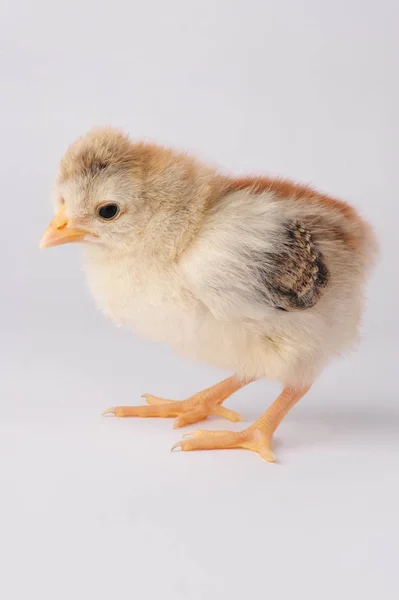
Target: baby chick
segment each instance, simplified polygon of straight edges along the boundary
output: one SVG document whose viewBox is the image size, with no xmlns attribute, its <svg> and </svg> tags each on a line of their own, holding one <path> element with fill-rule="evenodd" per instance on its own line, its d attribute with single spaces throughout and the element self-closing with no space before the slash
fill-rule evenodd
<svg viewBox="0 0 399 600">
<path fill-rule="evenodd" d="M 355 343 L 362 310 L 362 290 L 377 247 L 372 230 L 350 205 L 289 181 L 266 178 L 236 178 L 225 176 L 188 155 L 144 142 L 133 143 L 126 135 L 109 127 L 89 132 L 70 146 L 62 160 L 55 188 L 55 216 L 41 240 L 41 248 L 72 242 L 81 242 L 89 286 L 100 308 L 115 321 L 155 340 L 166 341 L 178 351 L 197 359 L 233 371 L 235 375 L 181 402 L 146 395 L 147 406 L 120 406 L 104 411 L 119 416 L 176 417 L 177 428 L 218 415 L 237 422 L 239 415 L 221 405 L 231 394 L 252 381 L 265 377 L 281 382 L 283 391 L 263 415 L 242 432 L 197 430 L 174 446 L 184 450 L 239 448 L 253 450 L 272 463 L 275 459 L 271 447 L 271 437 L 286 414 L 304 395 L 330 359 Z"/>
</svg>

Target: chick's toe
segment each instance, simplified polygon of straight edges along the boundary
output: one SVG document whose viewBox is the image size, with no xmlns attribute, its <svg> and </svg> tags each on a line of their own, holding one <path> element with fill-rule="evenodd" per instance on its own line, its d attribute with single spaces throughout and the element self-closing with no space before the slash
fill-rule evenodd
<svg viewBox="0 0 399 600">
<path fill-rule="evenodd" d="M 149 394 L 144 394 L 147 404 L 142 406 L 119 406 L 110 408 L 104 411 L 103 415 L 112 414 L 118 417 L 161 417 L 166 418 L 173 417 L 177 417 L 175 421 L 175 427 L 182 427 L 189 424 L 193 424 L 206 419 L 209 415 L 216 415 L 227 419 L 233 422 L 241 421 L 241 416 L 236 412 L 221 406 L 221 403 L 235 391 L 246 384 L 233 376 L 223 381 L 212 387 L 198 393 L 183 401 L 174 401 L 157 397 Z"/>
</svg>

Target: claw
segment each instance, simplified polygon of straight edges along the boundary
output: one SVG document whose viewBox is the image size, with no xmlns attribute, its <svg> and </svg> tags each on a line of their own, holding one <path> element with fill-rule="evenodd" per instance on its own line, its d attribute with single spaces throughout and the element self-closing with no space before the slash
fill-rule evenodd
<svg viewBox="0 0 399 600">
<path fill-rule="evenodd" d="M 276 462 L 276 457 L 274 453 L 268 450 L 262 451 L 264 450 L 259 450 L 258 453 L 266 462 L 272 463 Z"/>
<path fill-rule="evenodd" d="M 178 449 L 181 450 L 182 450 L 181 442 L 180 441 L 176 443 L 172 446 L 171 451 L 172 452 L 173 452 Z"/>
<path fill-rule="evenodd" d="M 117 411 L 117 407 L 112 407 L 114 408 L 110 408 L 104 411 L 101 416 L 103 416 L 107 414 L 111 414 L 116 415 Z"/>
</svg>

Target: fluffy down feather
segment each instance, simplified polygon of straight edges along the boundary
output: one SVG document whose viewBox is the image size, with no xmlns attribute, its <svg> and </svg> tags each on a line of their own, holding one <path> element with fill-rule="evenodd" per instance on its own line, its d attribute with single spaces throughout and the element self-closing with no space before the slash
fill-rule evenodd
<svg viewBox="0 0 399 600">
<path fill-rule="evenodd" d="M 371 229 L 350 206 L 306 187 L 285 181 L 262 178 L 235 179 L 224 176 L 189 156 L 150 144 L 133 143 L 123 134 L 110 129 L 92 131 L 73 144 L 62 161 L 55 192 L 56 206 L 64 201 L 70 223 L 95 235 L 99 243 L 84 244 L 85 266 L 91 290 L 100 307 L 114 320 L 134 328 L 138 333 L 170 344 L 180 352 L 209 363 L 230 369 L 247 379 L 266 377 L 294 386 L 310 384 L 331 357 L 350 347 L 356 339 L 362 308 L 363 286 L 377 247 Z M 106 201 L 116 201 L 121 207 L 121 217 L 110 223 L 100 223 L 95 208 Z"/>
</svg>

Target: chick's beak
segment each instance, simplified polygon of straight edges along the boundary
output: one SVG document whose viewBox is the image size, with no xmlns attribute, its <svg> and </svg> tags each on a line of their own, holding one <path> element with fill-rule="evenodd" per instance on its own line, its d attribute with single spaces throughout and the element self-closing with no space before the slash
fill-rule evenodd
<svg viewBox="0 0 399 600">
<path fill-rule="evenodd" d="M 41 249 L 53 246 L 65 244 L 71 242 L 81 241 L 88 232 L 78 229 L 72 229 L 68 228 L 68 220 L 65 214 L 65 206 L 63 206 L 51 222 L 40 241 L 40 247 Z"/>
</svg>

